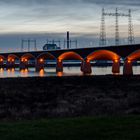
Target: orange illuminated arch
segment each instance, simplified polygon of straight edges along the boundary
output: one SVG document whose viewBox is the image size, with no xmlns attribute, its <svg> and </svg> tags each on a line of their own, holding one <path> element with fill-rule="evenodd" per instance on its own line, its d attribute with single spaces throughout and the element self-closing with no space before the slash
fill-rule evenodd
<svg viewBox="0 0 140 140">
<path fill-rule="evenodd" d="M 27 53 L 25 54 L 22 56 L 21 55 L 21 60 L 26 59 L 27 60 L 31 59 L 35 59 L 35 56 L 31 55 L 33 54 Z"/>
<path fill-rule="evenodd" d="M 2 61 L 6 58 L 4 56 L 0 55 L 0 61 Z"/>
<path fill-rule="evenodd" d="M 66 52 L 62 54 L 57 58 L 62 61 L 63 60 L 81 60 L 82 62 L 83 59 L 80 55 L 74 52 Z"/>
<path fill-rule="evenodd" d="M 56 59 L 51 53 L 47 52 L 40 54 L 37 58 L 37 59 L 41 59 L 45 60 L 46 59 L 51 60 L 55 60 Z"/>
<path fill-rule="evenodd" d="M 129 61 L 133 61 L 140 60 L 140 50 L 138 50 L 134 52 L 129 55 L 126 59 Z"/>
<path fill-rule="evenodd" d="M 116 60 L 120 60 L 120 56 L 115 53 L 111 51 L 105 50 L 100 50 L 93 52 L 87 56 L 87 60 L 89 61 L 96 60 L 110 60 L 115 61 Z"/>
<path fill-rule="evenodd" d="M 13 54 L 9 54 L 8 57 L 8 61 L 16 61 L 14 60 L 19 59 L 19 57 L 17 55 Z"/>
</svg>

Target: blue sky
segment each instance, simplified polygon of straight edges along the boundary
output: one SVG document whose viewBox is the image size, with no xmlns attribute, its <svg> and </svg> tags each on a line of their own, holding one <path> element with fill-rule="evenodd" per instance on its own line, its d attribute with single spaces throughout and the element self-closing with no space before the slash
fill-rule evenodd
<svg viewBox="0 0 140 140">
<path fill-rule="evenodd" d="M 21 39 L 29 39 L 27 38 L 37 39 L 38 50 L 46 43 L 46 39 L 54 39 L 63 41 L 65 37 L 65 32 L 69 30 L 71 34 L 72 39 L 77 39 L 79 47 L 98 46 L 98 41 L 100 29 L 101 10 L 103 6 L 107 12 L 114 12 L 115 8 L 118 7 L 120 12 L 127 13 L 129 8 L 132 9 L 133 21 L 135 34 L 137 42 L 139 41 L 140 33 L 140 10 L 139 8 L 140 4 L 140 0 L 101 0 L 23 0 L 0 0 L 0 51 L 15 51 L 20 49 Z M 113 44 L 114 31 L 114 27 L 115 19 L 113 18 L 106 18 L 106 24 L 108 40 L 108 44 Z M 122 43 L 126 43 L 127 33 L 128 31 L 127 26 L 128 22 L 127 18 L 120 18 L 120 28 Z"/>
</svg>

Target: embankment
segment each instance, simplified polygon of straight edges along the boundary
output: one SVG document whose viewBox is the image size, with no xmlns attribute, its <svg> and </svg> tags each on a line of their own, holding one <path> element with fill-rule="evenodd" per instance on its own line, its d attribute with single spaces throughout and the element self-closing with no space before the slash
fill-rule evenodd
<svg viewBox="0 0 140 140">
<path fill-rule="evenodd" d="M 114 76 L 108 75 L 110 76 L 102 76 L 72 77 L 47 77 L 41 78 L 37 77 L 31 78 L 14 78 L 0 79 L 0 119 L 27 119 L 49 117 L 62 117 L 81 116 L 104 115 L 119 115 L 136 114 L 140 114 L 140 76 L 128 76 L 130 77 L 122 76 Z"/>
</svg>

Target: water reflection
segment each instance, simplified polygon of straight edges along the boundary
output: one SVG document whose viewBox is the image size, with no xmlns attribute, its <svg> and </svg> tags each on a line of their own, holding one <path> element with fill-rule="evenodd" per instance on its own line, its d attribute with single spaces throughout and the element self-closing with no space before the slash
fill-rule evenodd
<svg viewBox="0 0 140 140">
<path fill-rule="evenodd" d="M 20 69 L 21 77 L 28 77 L 28 71 L 29 73 L 28 69 L 22 69 L 21 71 Z"/>
<path fill-rule="evenodd" d="M 57 72 L 57 76 L 60 77 L 61 77 L 65 74 L 62 72 Z"/>
<path fill-rule="evenodd" d="M 40 69 L 39 75 L 40 77 L 44 77 L 45 76 L 45 72 L 43 68 L 41 71 Z"/>
<path fill-rule="evenodd" d="M 39 72 L 35 72 L 35 68 L 31 68 L 23 70 L 19 70 L 19 68 L 15 68 L 14 70 L 14 68 L 6 70 L 7 69 L 0 68 L 0 78 L 11 77 L 33 77 L 40 76 L 38 77 L 53 76 L 60 76 L 58 77 L 67 76 L 75 76 L 73 75 L 83 76 L 84 74 L 80 71 L 80 67 L 64 67 L 64 72 L 62 72 L 56 73 L 56 69 L 54 68 L 45 68 L 43 71 L 43 69 Z M 92 74 L 90 75 L 105 75 L 112 74 L 112 67 L 92 67 Z M 133 66 L 133 70 L 134 74 L 140 74 L 140 66 Z M 114 75 L 121 75 L 123 72 L 123 68 L 121 65 L 120 69 L 120 73 Z"/>
</svg>

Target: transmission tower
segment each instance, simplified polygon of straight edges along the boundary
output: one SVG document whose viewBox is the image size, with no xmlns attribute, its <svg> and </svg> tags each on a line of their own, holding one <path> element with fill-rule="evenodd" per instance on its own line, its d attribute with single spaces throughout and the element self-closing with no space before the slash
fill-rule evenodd
<svg viewBox="0 0 140 140">
<path fill-rule="evenodd" d="M 116 7 L 115 13 L 109 13 L 105 12 L 104 7 L 102 10 L 101 28 L 100 39 L 100 46 L 105 46 L 106 44 L 106 39 L 105 24 L 105 16 L 115 16 L 115 44 L 117 47 L 120 43 L 119 32 L 119 17 L 128 17 L 128 44 L 132 44 L 135 43 L 133 28 L 132 20 L 131 11 L 129 8 L 128 14 L 120 13 L 119 13 L 117 8 Z"/>
<path fill-rule="evenodd" d="M 134 34 L 133 26 L 132 21 L 131 10 L 129 8 L 129 15 L 128 13 L 129 18 L 128 31 L 128 44 L 132 44 L 135 43 Z"/>
<path fill-rule="evenodd" d="M 100 36 L 100 40 L 99 45 L 101 46 L 105 46 L 106 44 L 106 38 L 105 25 L 105 16 L 104 7 L 102 10 L 101 24 L 101 29 Z"/>
<path fill-rule="evenodd" d="M 115 15 L 112 15 L 116 17 L 116 21 L 115 32 L 115 44 L 118 45 L 119 45 L 119 41 L 120 43 L 119 38 L 119 22 L 118 18 L 119 16 L 118 9 L 116 7 L 116 11 Z"/>
</svg>

